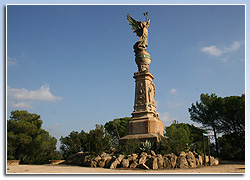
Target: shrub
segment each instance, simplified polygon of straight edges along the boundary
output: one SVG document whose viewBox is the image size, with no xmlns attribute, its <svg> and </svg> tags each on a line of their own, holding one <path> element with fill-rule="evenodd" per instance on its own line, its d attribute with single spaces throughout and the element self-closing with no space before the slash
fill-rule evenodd
<svg viewBox="0 0 250 180">
<path fill-rule="evenodd" d="M 144 141 L 146 142 L 141 142 L 140 145 L 139 149 L 145 152 L 149 153 L 152 148 L 154 143 L 149 140 Z"/>
<path fill-rule="evenodd" d="M 120 152 L 125 155 L 133 154 L 134 153 L 138 152 L 140 144 L 140 141 L 137 139 L 131 139 L 127 140 L 126 144 L 120 145 L 119 146 L 119 152 Z"/>
</svg>

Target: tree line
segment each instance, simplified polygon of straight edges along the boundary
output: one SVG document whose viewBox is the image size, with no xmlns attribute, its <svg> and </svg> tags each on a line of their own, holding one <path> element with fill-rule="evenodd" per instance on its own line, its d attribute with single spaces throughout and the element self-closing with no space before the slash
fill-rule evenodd
<svg viewBox="0 0 250 180">
<path fill-rule="evenodd" d="M 190 113 L 190 119 L 195 122 L 200 123 L 203 127 L 209 131 L 213 132 L 214 137 L 215 141 L 215 147 L 216 155 L 223 158 L 236 159 L 245 159 L 245 93 L 240 96 L 219 97 L 215 94 L 200 94 L 200 101 L 196 101 L 196 103 L 191 105 L 191 108 L 188 109 Z M 218 138 L 218 134 L 223 135 Z"/>
<path fill-rule="evenodd" d="M 94 130 L 87 132 L 83 130 L 81 132 L 73 131 L 67 136 L 60 138 L 61 145 L 60 151 L 56 150 L 57 139 L 49 135 L 48 132 L 41 128 L 43 122 L 39 115 L 29 113 L 23 110 L 11 111 L 11 115 L 7 123 L 7 159 L 19 159 L 20 163 L 33 164 L 40 164 L 47 163 L 52 159 L 64 159 L 73 154 L 82 151 L 86 151 L 90 152 L 94 155 L 109 151 L 111 148 L 115 148 L 119 153 L 128 154 L 138 151 L 142 143 L 138 140 L 130 141 L 124 145 L 119 144 L 119 139 L 127 135 L 127 126 L 131 117 L 118 118 L 105 123 L 105 125 L 96 125 Z M 172 153 L 178 154 L 182 151 L 194 150 L 200 154 L 203 154 L 202 143 L 202 133 L 213 132 L 215 143 L 211 145 L 213 156 L 220 157 L 226 159 L 244 159 L 245 155 L 245 95 L 240 96 L 218 97 L 214 94 L 201 94 L 200 100 L 192 104 L 189 109 L 191 121 L 202 124 L 202 129 L 186 123 L 179 123 L 175 121 L 169 126 L 164 127 L 164 137 L 152 147 L 155 152 L 163 154 Z"/>
<path fill-rule="evenodd" d="M 29 113 L 23 110 L 17 110 L 11 112 L 10 118 L 7 122 L 7 160 L 20 160 L 20 163 L 29 164 L 42 164 L 46 163 L 51 159 L 61 159 L 61 153 L 58 151 L 56 151 L 56 147 L 57 139 L 54 137 L 50 136 L 48 132 L 41 128 L 43 122 L 40 117 L 40 115 Z"/>
</svg>

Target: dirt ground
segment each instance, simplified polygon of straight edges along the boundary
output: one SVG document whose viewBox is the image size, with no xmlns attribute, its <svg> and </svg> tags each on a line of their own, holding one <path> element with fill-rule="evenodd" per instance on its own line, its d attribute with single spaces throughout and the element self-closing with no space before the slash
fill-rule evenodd
<svg viewBox="0 0 250 180">
<path fill-rule="evenodd" d="M 82 167 L 78 166 L 60 165 L 7 165 L 7 167 L 6 174 L 25 173 L 25 174 L 34 173 L 43 174 L 41 173 L 49 174 L 53 173 L 58 174 L 68 174 L 66 173 L 75 174 L 97 174 L 101 173 L 116 174 L 121 174 L 126 173 L 135 174 L 139 173 L 141 174 L 148 173 L 153 174 L 157 173 L 162 174 L 179 174 L 183 173 L 187 174 L 192 173 L 190 174 L 206 173 L 204 174 L 212 173 L 216 174 L 221 173 L 245 173 L 245 165 L 244 163 L 226 162 L 222 164 L 220 164 L 217 166 L 209 166 L 196 168 L 184 169 L 174 169 L 152 170 L 147 170 L 137 169 L 133 170 L 129 169 L 114 169 L 98 168 Z"/>
</svg>

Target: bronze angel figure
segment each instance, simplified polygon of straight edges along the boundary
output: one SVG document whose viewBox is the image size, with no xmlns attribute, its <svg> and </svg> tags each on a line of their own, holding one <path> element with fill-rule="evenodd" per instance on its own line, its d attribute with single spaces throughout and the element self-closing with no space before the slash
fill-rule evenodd
<svg viewBox="0 0 250 180">
<path fill-rule="evenodd" d="M 139 45 L 137 46 L 145 48 L 148 47 L 148 31 L 147 27 L 148 29 L 150 22 L 150 17 L 147 22 L 135 21 L 137 20 L 133 19 L 127 12 L 127 16 L 128 22 L 132 27 L 133 32 L 137 34 L 136 35 L 140 37 L 139 40 Z"/>
</svg>

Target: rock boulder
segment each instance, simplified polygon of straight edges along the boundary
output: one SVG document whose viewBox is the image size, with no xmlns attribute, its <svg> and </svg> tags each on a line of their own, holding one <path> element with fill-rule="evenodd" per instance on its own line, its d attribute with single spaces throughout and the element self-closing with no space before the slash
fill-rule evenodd
<svg viewBox="0 0 250 180">
<path fill-rule="evenodd" d="M 177 159 L 177 163 L 176 164 L 178 168 L 188 168 L 188 162 L 186 158 L 186 153 L 184 152 L 182 152 Z"/>
</svg>

